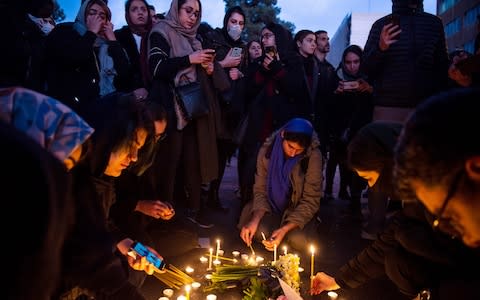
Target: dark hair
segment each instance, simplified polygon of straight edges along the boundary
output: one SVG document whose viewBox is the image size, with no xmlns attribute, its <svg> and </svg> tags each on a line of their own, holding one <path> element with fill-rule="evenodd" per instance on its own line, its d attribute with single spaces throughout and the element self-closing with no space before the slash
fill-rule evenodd
<svg viewBox="0 0 480 300">
<path fill-rule="evenodd" d="M 261 32 L 266 29 L 270 30 L 275 36 L 275 41 L 277 50 L 282 60 L 286 58 L 291 50 L 291 46 L 293 40 L 291 32 L 281 25 L 276 23 L 270 22 L 262 28 Z M 261 42 L 262 48 L 263 46 Z"/>
<path fill-rule="evenodd" d="M 294 39 L 294 50 L 297 51 L 298 51 L 298 46 L 297 48 L 296 42 L 298 41 L 302 42 L 305 38 L 307 35 L 311 34 L 315 35 L 315 39 L 316 37 L 316 36 L 314 32 L 310 30 L 299 30 L 295 35 L 293 41 Z"/>
<path fill-rule="evenodd" d="M 148 4 L 147 5 L 147 9 L 152 10 L 156 10 L 154 5 Z"/>
<path fill-rule="evenodd" d="M 90 8 L 95 4 L 96 4 L 102 7 L 102 8 L 105 12 L 107 21 L 111 21 L 111 17 L 112 17 L 110 8 L 108 6 L 104 0 L 89 0 L 89 2 L 85 10 L 85 21 Z"/>
<path fill-rule="evenodd" d="M 154 128 L 150 113 L 149 114 L 144 103 L 138 102 L 132 92 L 128 94 L 117 92 L 106 95 L 99 100 L 96 107 L 89 122 L 95 130 L 91 137 L 92 141 L 92 148 L 86 160 L 89 163 L 92 174 L 96 176 L 102 175 L 108 165 L 110 154 L 124 147 L 131 147 L 136 138 L 137 130 L 141 128 L 146 130 L 148 134 L 147 139 L 154 134 Z"/>
<path fill-rule="evenodd" d="M 259 44 L 260 46 L 260 48 L 262 44 L 261 43 L 258 39 L 251 39 L 247 44 L 245 48 L 246 49 L 245 54 L 245 61 L 248 63 L 246 64 L 250 63 L 251 59 L 249 51 L 250 46 L 255 42 Z M 262 52 L 263 54 L 263 49 L 261 48 Z"/>
<path fill-rule="evenodd" d="M 440 93 L 429 98 L 418 106 L 413 114 L 406 123 L 395 150 L 395 163 L 394 174 L 398 183 L 399 192 L 406 198 L 411 199 L 415 197 L 412 181 L 417 180 L 428 186 L 432 186 L 444 184 L 449 186 L 453 176 L 459 172 L 464 166 L 465 160 L 474 155 L 480 155 L 480 141 L 477 137 L 479 128 L 478 113 L 480 109 L 480 90 L 476 88 L 459 88 Z"/>
<path fill-rule="evenodd" d="M 315 35 L 323 34 L 324 33 L 328 34 L 328 32 L 324 30 L 317 30 L 316 32 L 315 30 Z"/>
<path fill-rule="evenodd" d="M 283 138 L 288 141 L 294 142 L 306 149 L 310 146 L 312 138 L 311 135 L 305 134 L 306 133 L 293 132 L 289 132 L 285 131 L 283 135 Z"/>
<path fill-rule="evenodd" d="M 245 24 L 247 20 L 245 13 L 241 7 L 239 6 L 233 6 L 235 7 L 230 7 L 226 12 L 223 21 L 223 28 L 225 28 L 226 29 L 228 22 L 229 19 L 233 13 L 237 13 L 243 16 L 244 18 Z"/>
</svg>

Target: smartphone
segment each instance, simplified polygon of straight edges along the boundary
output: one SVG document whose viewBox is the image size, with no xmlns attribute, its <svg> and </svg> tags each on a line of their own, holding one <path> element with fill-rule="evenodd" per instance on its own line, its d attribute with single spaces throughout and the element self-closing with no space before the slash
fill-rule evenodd
<svg viewBox="0 0 480 300">
<path fill-rule="evenodd" d="M 268 54 L 274 58 L 275 58 L 277 54 L 276 47 L 274 46 L 266 46 L 265 49 L 265 53 Z"/>
<path fill-rule="evenodd" d="M 146 260 L 153 265 L 156 269 L 161 270 L 162 270 L 166 267 L 166 263 L 159 257 L 154 253 L 151 251 L 141 243 L 139 242 L 134 242 L 134 244 L 132 244 L 131 251 L 129 251 L 128 255 L 133 256 L 139 255 L 143 257 L 146 257 Z"/>
<path fill-rule="evenodd" d="M 391 14 L 389 17 L 389 23 L 390 23 L 395 26 L 395 25 L 399 26 L 400 24 L 400 16 L 397 14 Z"/>
<path fill-rule="evenodd" d="M 240 57 L 242 55 L 243 49 L 239 47 L 234 47 L 232 50 L 230 55 L 233 57 Z"/>
<path fill-rule="evenodd" d="M 343 84 L 343 89 L 346 90 L 354 90 L 358 89 L 359 85 L 359 82 L 357 81 L 344 81 Z"/>
</svg>

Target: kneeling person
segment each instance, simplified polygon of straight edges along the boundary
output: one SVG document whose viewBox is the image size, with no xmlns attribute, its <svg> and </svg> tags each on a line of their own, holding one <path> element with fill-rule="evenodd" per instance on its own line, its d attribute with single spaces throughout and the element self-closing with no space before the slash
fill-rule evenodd
<svg viewBox="0 0 480 300">
<path fill-rule="evenodd" d="M 262 241 L 267 250 L 273 251 L 274 245 L 279 246 L 283 239 L 294 249 L 302 249 L 307 241 L 307 232 L 313 225 L 310 221 L 319 208 L 322 186 L 322 157 L 319 147 L 320 143 L 310 122 L 304 119 L 296 118 L 288 122 L 265 141 L 258 154 L 254 188 L 254 194 L 253 201 L 246 205 L 242 212 L 238 226 L 241 230 L 240 237 L 250 247 L 253 238 L 260 241 L 263 233 L 271 235 Z"/>
</svg>

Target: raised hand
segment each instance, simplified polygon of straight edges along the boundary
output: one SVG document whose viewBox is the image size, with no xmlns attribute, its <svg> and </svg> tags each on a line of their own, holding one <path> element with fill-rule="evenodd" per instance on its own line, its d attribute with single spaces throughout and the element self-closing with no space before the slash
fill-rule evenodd
<svg viewBox="0 0 480 300">
<path fill-rule="evenodd" d="M 398 36 L 401 32 L 400 26 L 398 25 L 394 25 L 391 23 L 387 23 L 389 24 L 384 25 L 380 34 L 379 47 L 381 51 L 385 51 L 389 49 L 390 45 L 398 41 Z"/>
</svg>

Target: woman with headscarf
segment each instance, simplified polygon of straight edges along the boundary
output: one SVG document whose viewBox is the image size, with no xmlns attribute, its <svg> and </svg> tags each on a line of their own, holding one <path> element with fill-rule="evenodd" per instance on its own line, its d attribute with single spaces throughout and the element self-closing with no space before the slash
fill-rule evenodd
<svg viewBox="0 0 480 300">
<path fill-rule="evenodd" d="M 214 226 L 201 221 L 199 213 L 201 206 L 200 196 L 202 183 L 207 184 L 218 177 L 218 170 L 216 120 L 218 112 L 218 102 L 214 94 L 211 79 L 215 85 L 215 71 L 218 67 L 218 63 L 214 63 L 214 49 L 202 49 L 201 43 L 197 38 L 197 30 L 201 22 L 202 8 L 199 0 L 173 0 L 166 17 L 153 27 L 149 37 L 149 65 L 153 80 L 150 98 L 161 102 L 167 111 L 169 128 L 167 129 L 168 135 L 164 144 L 159 147 L 157 156 L 162 159 L 160 171 L 164 174 L 162 181 L 157 183 L 160 187 L 160 199 L 172 203 L 177 169 L 182 164 L 185 189 L 188 196 L 186 218 L 200 227 L 207 228 Z M 196 81 L 200 82 L 202 91 L 209 103 L 209 113 L 203 117 L 187 120 L 182 113 L 176 99 L 174 88 Z"/>
<path fill-rule="evenodd" d="M 322 158 L 319 148 L 319 141 L 311 123 L 304 119 L 296 118 L 289 121 L 266 140 L 259 152 L 257 159 L 257 168 L 254 187 L 254 199 L 248 204 L 243 209 L 238 226 L 241 230 L 240 235 L 242 239 L 247 245 L 251 245 L 253 239 L 261 241 L 268 250 L 272 251 L 275 244 L 278 248 L 283 240 L 296 250 L 303 249 L 307 239 L 307 233 L 312 227 L 312 218 L 319 209 L 322 186 Z M 262 233 L 268 234 L 268 239 L 262 241 Z"/>
<path fill-rule="evenodd" d="M 73 230 L 69 233 L 63 250 L 62 281 L 57 293 L 74 299 L 82 294 L 93 296 L 97 299 L 145 299 L 138 288 L 143 282 L 145 274 L 133 273 L 132 269 L 146 272 L 152 274 L 154 270 L 144 257 L 137 256 L 133 258 L 128 253 L 134 242 L 128 234 L 117 227 L 110 215 L 111 206 L 116 202 L 115 179 L 120 176 L 125 169 L 138 160 L 139 150 L 145 147 L 149 147 L 154 135 L 153 122 L 143 103 L 138 102 L 132 94 L 113 93 L 103 98 L 97 107 L 92 122 L 96 132 L 92 135 L 92 147 L 86 158 L 71 171 L 73 182 L 73 194 L 75 198 L 75 221 Z M 144 275 L 140 279 L 138 275 Z"/>
<path fill-rule="evenodd" d="M 152 19 L 150 15 L 149 5 L 146 0 L 127 0 L 125 3 L 125 17 L 127 24 L 120 29 L 114 31 L 116 38 L 125 50 L 128 56 L 130 63 L 130 77 L 126 80 L 120 83 L 119 90 L 127 92 L 133 92 L 138 99 L 144 99 L 148 96 L 148 92 L 150 81 L 150 77 L 148 71 L 147 47 L 148 35 L 152 26 Z"/>
<path fill-rule="evenodd" d="M 60 161 L 64 163 L 65 167 L 69 170 L 74 166 L 87 151 L 88 147 L 85 143 L 94 131 L 85 121 L 69 108 L 57 100 L 50 97 L 28 89 L 20 87 L 12 87 L 0 89 L 0 119 L 7 123 L 11 124 L 19 130 L 25 133 L 52 154 Z"/>
<path fill-rule="evenodd" d="M 103 0 L 86 0 L 81 6 L 74 23 L 61 23 L 47 36 L 46 51 L 48 66 L 47 83 L 48 87 L 47 94 L 61 101 L 73 109 L 88 121 L 88 112 L 100 97 L 116 91 L 117 80 L 129 74 L 129 63 L 125 52 L 113 33 L 113 27 L 110 10 Z"/>
<path fill-rule="evenodd" d="M 325 177 L 326 177 L 325 198 L 332 198 L 332 188 L 336 170 L 338 164 L 340 173 L 340 189 L 337 197 L 350 201 L 350 208 L 355 214 L 360 214 L 360 202 L 361 192 L 365 187 L 365 183 L 348 168 L 346 160 L 346 148 L 348 143 L 359 129 L 371 121 L 373 110 L 372 94 L 373 90 L 366 77 L 361 71 L 363 52 L 359 46 L 355 45 L 350 45 L 344 51 L 342 55 L 342 60 L 337 69 L 338 85 L 332 98 L 331 108 L 331 112 L 328 117 L 328 123 L 330 127 L 330 154 L 327 161 Z"/>
</svg>

